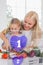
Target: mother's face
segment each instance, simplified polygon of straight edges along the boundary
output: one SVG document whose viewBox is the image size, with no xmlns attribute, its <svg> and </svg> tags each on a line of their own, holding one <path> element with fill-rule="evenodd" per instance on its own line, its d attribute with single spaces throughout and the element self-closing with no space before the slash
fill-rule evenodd
<svg viewBox="0 0 43 65">
<path fill-rule="evenodd" d="M 35 23 L 35 20 L 28 17 L 26 18 L 25 19 L 23 25 L 23 26 L 25 30 L 29 30 L 32 29 Z"/>
</svg>

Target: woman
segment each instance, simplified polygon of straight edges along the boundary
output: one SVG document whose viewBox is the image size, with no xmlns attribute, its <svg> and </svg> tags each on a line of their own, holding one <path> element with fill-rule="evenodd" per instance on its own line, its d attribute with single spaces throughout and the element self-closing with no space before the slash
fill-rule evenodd
<svg viewBox="0 0 43 65">
<path fill-rule="evenodd" d="M 28 39 L 27 49 L 29 48 L 29 44 L 31 48 L 32 46 L 37 46 L 37 44 L 36 44 L 37 41 L 36 41 L 36 39 L 39 39 L 41 37 L 41 30 L 39 26 L 39 18 L 38 18 L 38 14 L 35 12 L 34 11 L 31 11 L 25 15 L 26 15 L 24 19 L 24 22 L 23 22 L 23 27 L 25 31 L 24 33 L 25 33 L 25 35 L 27 36 Z M 31 44 L 30 44 L 31 41 Z M 28 31 L 26 32 L 26 31 Z M 32 46 L 31 45 L 32 45 Z"/>
</svg>

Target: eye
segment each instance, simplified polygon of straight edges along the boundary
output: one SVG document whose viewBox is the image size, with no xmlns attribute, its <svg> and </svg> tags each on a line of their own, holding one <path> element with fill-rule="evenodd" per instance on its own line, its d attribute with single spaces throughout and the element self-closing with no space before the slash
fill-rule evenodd
<svg viewBox="0 0 43 65">
<path fill-rule="evenodd" d="M 13 30 L 13 28 L 10 28 L 10 30 Z"/>
<path fill-rule="evenodd" d="M 30 25 L 31 25 L 31 23 L 27 23 Z"/>
<path fill-rule="evenodd" d="M 27 21 L 24 22 L 27 23 Z"/>
</svg>

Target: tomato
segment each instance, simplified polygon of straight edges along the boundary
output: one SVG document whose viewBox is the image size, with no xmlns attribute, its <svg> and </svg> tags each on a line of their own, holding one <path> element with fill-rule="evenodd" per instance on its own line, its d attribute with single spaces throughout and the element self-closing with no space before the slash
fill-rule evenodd
<svg viewBox="0 0 43 65">
<path fill-rule="evenodd" d="M 2 56 L 3 59 L 6 59 L 10 56 L 8 54 L 4 53 Z"/>
</svg>

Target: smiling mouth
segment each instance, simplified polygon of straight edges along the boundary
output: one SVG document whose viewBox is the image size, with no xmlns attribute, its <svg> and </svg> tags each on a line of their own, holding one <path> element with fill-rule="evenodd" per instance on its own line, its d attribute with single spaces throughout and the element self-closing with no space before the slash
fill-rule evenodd
<svg viewBox="0 0 43 65">
<path fill-rule="evenodd" d="M 28 29 L 29 27 L 24 25 L 24 28 Z"/>
<path fill-rule="evenodd" d="M 30 27 L 28 26 L 24 26 L 24 29 L 29 30 L 30 30 Z"/>
</svg>

